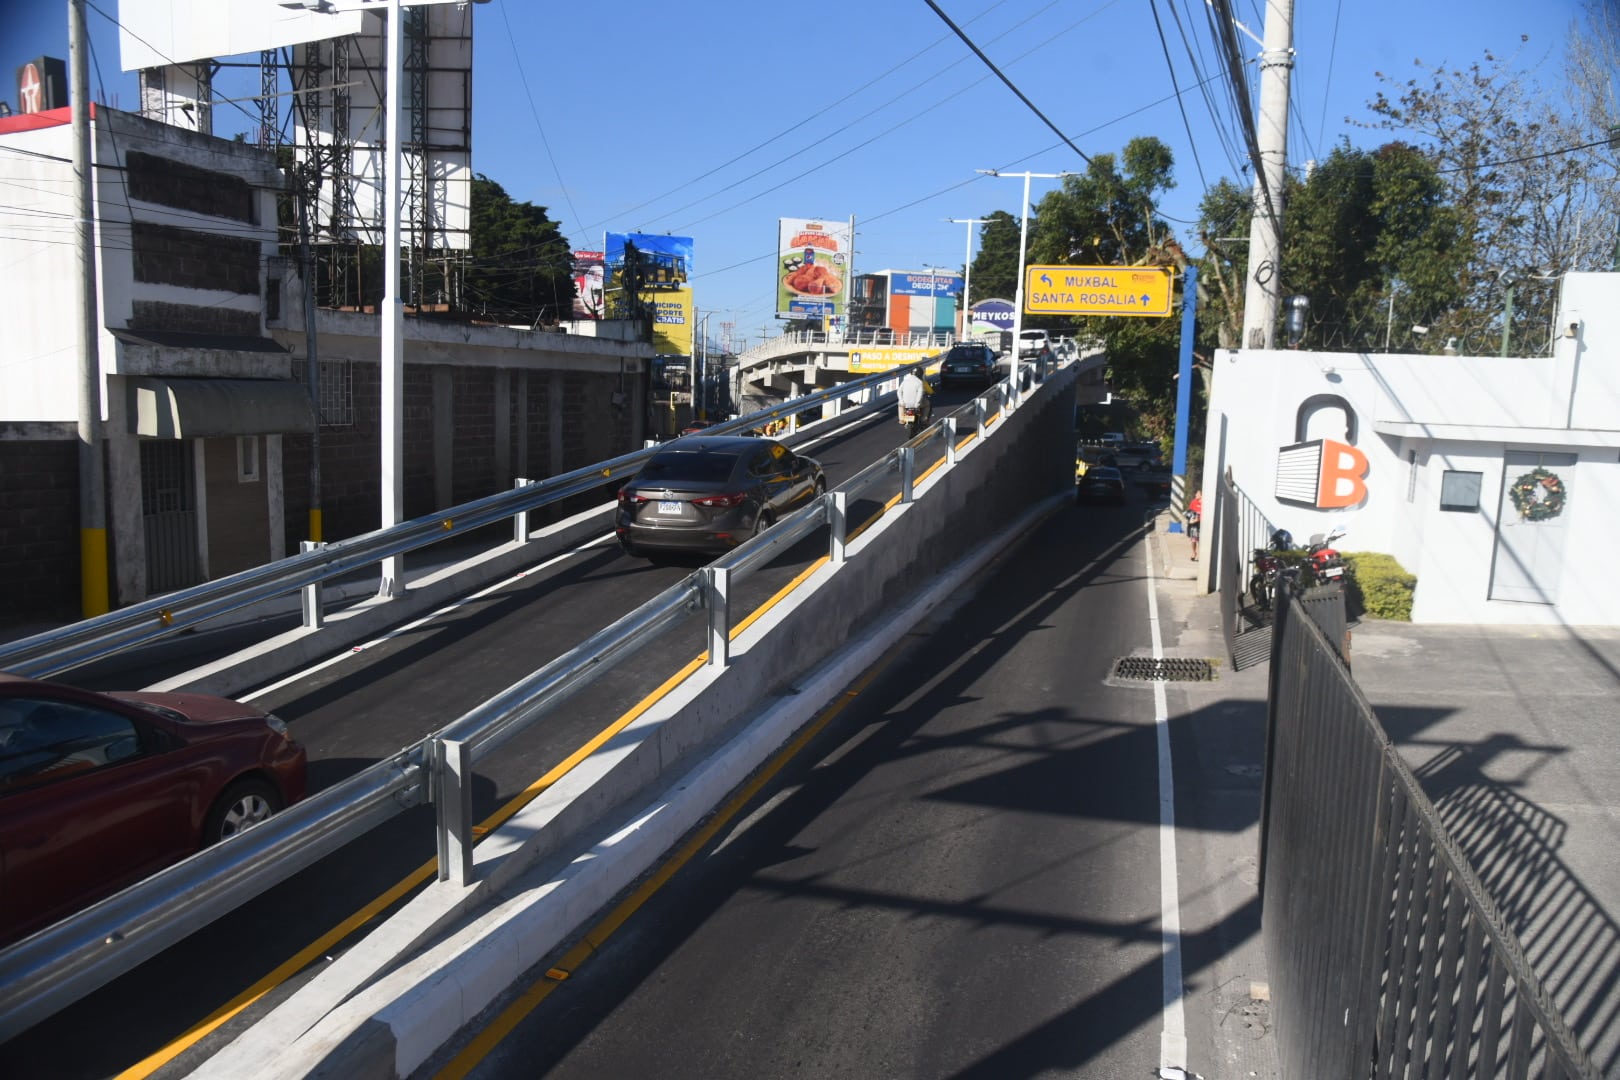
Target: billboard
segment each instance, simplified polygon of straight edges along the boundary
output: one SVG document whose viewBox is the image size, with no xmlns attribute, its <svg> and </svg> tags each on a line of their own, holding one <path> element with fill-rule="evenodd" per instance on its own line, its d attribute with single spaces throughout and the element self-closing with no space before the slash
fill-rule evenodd
<svg viewBox="0 0 1620 1080">
<path fill-rule="evenodd" d="M 1014 304 L 1010 301 L 1002 299 L 986 299 L 973 304 L 970 310 L 969 326 L 966 332 L 970 335 L 979 334 L 1009 333 L 1013 330 L 1015 319 Z"/>
<path fill-rule="evenodd" d="M 962 275 L 947 271 L 920 273 L 895 271 L 890 274 L 890 296 L 910 296 L 940 298 L 953 298 L 961 293 L 963 285 Z"/>
<path fill-rule="evenodd" d="M 653 318 L 653 341 L 655 353 L 691 356 L 693 340 L 693 302 L 691 286 L 693 240 L 689 237 L 635 233 L 625 234 L 607 233 L 604 248 L 604 311 L 607 318 L 636 317 L 630 302 L 632 288 L 638 295 L 641 306 Z"/>
<path fill-rule="evenodd" d="M 117 4 L 121 66 L 124 72 L 258 52 L 307 42 L 351 35 L 361 31 L 362 11 L 325 12 L 274 0 L 122 0 Z"/>
<path fill-rule="evenodd" d="M 382 243 L 386 202 L 386 26 L 381 13 L 356 12 L 360 28 L 349 36 L 327 41 L 315 40 L 293 47 L 291 71 L 295 80 L 313 79 L 313 84 L 299 86 L 308 108 L 293 110 L 295 149 L 301 164 L 313 147 L 319 155 L 323 173 L 315 224 L 321 236 L 374 244 Z M 401 221 L 401 244 L 415 248 L 467 250 L 470 242 L 473 8 L 436 4 L 415 9 L 424 21 L 423 67 L 418 78 L 403 78 L 403 198 L 408 210 Z M 412 130 L 419 127 L 424 144 L 419 148 L 412 143 Z"/>
<path fill-rule="evenodd" d="M 849 294 L 849 273 L 852 256 L 852 230 L 848 222 L 830 222 L 801 218 L 780 218 L 779 223 L 778 257 L 775 265 L 778 318 L 814 319 L 840 316 L 844 312 Z"/>
<path fill-rule="evenodd" d="M 573 311 L 573 319 L 601 319 L 603 315 L 605 282 L 604 251 L 574 251 L 573 256 L 573 274 L 576 290 Z"/>
</svg>

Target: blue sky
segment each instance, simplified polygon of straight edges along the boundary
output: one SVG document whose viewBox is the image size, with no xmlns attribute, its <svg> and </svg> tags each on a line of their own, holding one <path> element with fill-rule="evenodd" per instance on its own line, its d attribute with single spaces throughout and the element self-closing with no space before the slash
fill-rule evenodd
<svg viewBox="0 0 1620 1080">
<path fill-rule="evenodd" d="M 945 220 L 1018 212 L 1023 180 L 979 175 L 976 170 L 1081 171 L 1085 165 L 960 42 L 922 0 L 823 0 L 818 4 L 725 0 L 679 3 L 491 0 L 475 10 L 474 167 L 518 198 L 545 206 L 578 248 L 600 248 L 604 231 L 670 232 L 694 237 L 695 303 L 744 340 L 775 332 L 773 260 L 777 217 L 856 218 L 856 270 L 961 267 L 968 227 Z M 1200 0 L 1156 0 L 1171 60 L 1167 63 L 1150 0 L 936 0 L 990 58 L 1085 154 L 1118 153 L 1133 136 L 1156 135 L 1175 152 L 1178 185 L 1161 207 L 1186 241 L 1205 184 L 1239 175 L 1218 131 L 1236 131 L 1229 93 L 1218 80 L 1209 84 L 1218 122 L 1196 83 L 1217 72 L 1208 9 Z M 1418 75 L 1412 61 L 1466 65 L 1491 49 L 1546 85 L 1561 81 L 1563 45 L 1580 8 L 1577 0 L 1296 0 L 1290 165 L 1325 155 L 1340 140 L 1370 146 L 1391 137 L 1346 121 L 1367 118 L 1379 71 L 1405 79 Z M 67 58 L 67 0 L 0 0 L 4 69 L 43 54 Z M 118 70 L 115 0 L 97 0 L 89 16 L 98 67 L 91 84 L 125 109 L 136 106 L 134 77 Z M 215 88 L 232 97 L 257 93 L 257 74 L 225 71 Z M 1257 37 L 1263 33 L 1262 0 L 1234 0 L 1237 16 Z M 235 122 L 228 107 L 216 111 L 216 130 L 228 133 Z M 1254 61 L 1259 45 L 1240 35 L 1246 61 Z M 1054 181 L 1034 181 L 1032 202 Z M 13 79 L 0 96 L 15 105 Z M 1172 67 L 1186 115 L 1177 109 Z"/>
</svg>

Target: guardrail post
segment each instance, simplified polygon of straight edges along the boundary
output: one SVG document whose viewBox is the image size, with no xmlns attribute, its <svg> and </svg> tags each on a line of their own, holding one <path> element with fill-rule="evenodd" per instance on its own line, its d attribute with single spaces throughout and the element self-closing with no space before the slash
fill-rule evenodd
<svg viewBox="0 0 1620 1080">
<path fill-rule="evenodd" d="M 952 465 L 956 463 L 957 455 L 956 442 L 957 444 L 956 421 L 955 416 L 947 416 L 940 422 L 945 442 L 947 464 Z"/>
<path fill-rule="evenodd" d="M 980 439 L 984 438 L 988 412 L 987 403 L 987 395 L 980 395 L 974 399 L 974 413 L 975 433 Z"/>
<path fill-rule="evenodd" d="M 915 448 L 908 446 L 904 446 L 898 449 L 901 478 L 901 504 L 908 504 L 914 501 Z"/>
<path fill-rule="evenodd" d="M 436 774 L 433 785 L 437 804 L 437 832 L 438 880 L 465 886 L 471 883 L 473 874 L 472 801 L 472 750 L 465 741 L 440 739 L 434 741 L 433 769 Z"/>
<path fill-rule="evenodd" d="M 827 501 L 827 515 L 830 533 L 829 550 L 829 561 L 835 565 L 843 563 L 847 557 L 847 493 L 843 491 L 833 491 L 824 496 Z"/>
<path fill-rule="evenodd" d="M 528 529 L 527 510 L 521 510 L 513 515 L 514 541 L 520 544 L 526 543 L 528 539 Z M 529 479 L 520 477 L 514 480 L 514 488 L 521 488 L 531 483 Z"/>
<path fill-rule="evenodd" d="M 302 588 L 302 623 L 305 628 L 318 630 L 323 624 L 322 586 L 320 581 L 314 581 Z M 304 554 L 325 548 L 325 541 L 300 541 L 300 551 Z"/>
<path fill-rule="evenodd" d="M 729 567 L 708 567 L 703 570 L 704 599 L 708 612 L 708 665 L 724 667 L 729 663 L 729 591 L 731 572 Z"/>
</svg>

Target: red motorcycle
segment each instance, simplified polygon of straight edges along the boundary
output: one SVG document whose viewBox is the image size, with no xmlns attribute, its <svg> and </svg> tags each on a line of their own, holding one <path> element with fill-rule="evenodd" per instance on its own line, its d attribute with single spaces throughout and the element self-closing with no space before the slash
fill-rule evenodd
<svg viewBox="0 0 1620 1080">
<path fill-rule="evenodd" d="M 1328 584 L 1341 580 L 1346 573 L 1346 565 L 1340 553 L 1332 546 L 1334 542 L 1344 535 L 1346 531 L 1343 525 L 1334 527 L 1328 534 L 1313 534 L 1306 550 L 1312 575 L 1318 584 Z"/>
</svg>

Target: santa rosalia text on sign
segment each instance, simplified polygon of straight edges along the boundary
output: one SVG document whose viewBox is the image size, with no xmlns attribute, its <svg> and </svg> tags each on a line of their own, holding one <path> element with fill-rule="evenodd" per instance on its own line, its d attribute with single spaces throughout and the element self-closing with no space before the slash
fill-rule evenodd
<svg viewBox="0 0 1620 1080">
<path fill-rule="evenodd" d="M 1117 267 L 1031 266 L 1026 269 L 1024 308 L 1026 314 L 1164 317 L 1171 313 L 1172 267 Z"/>
</svg>

